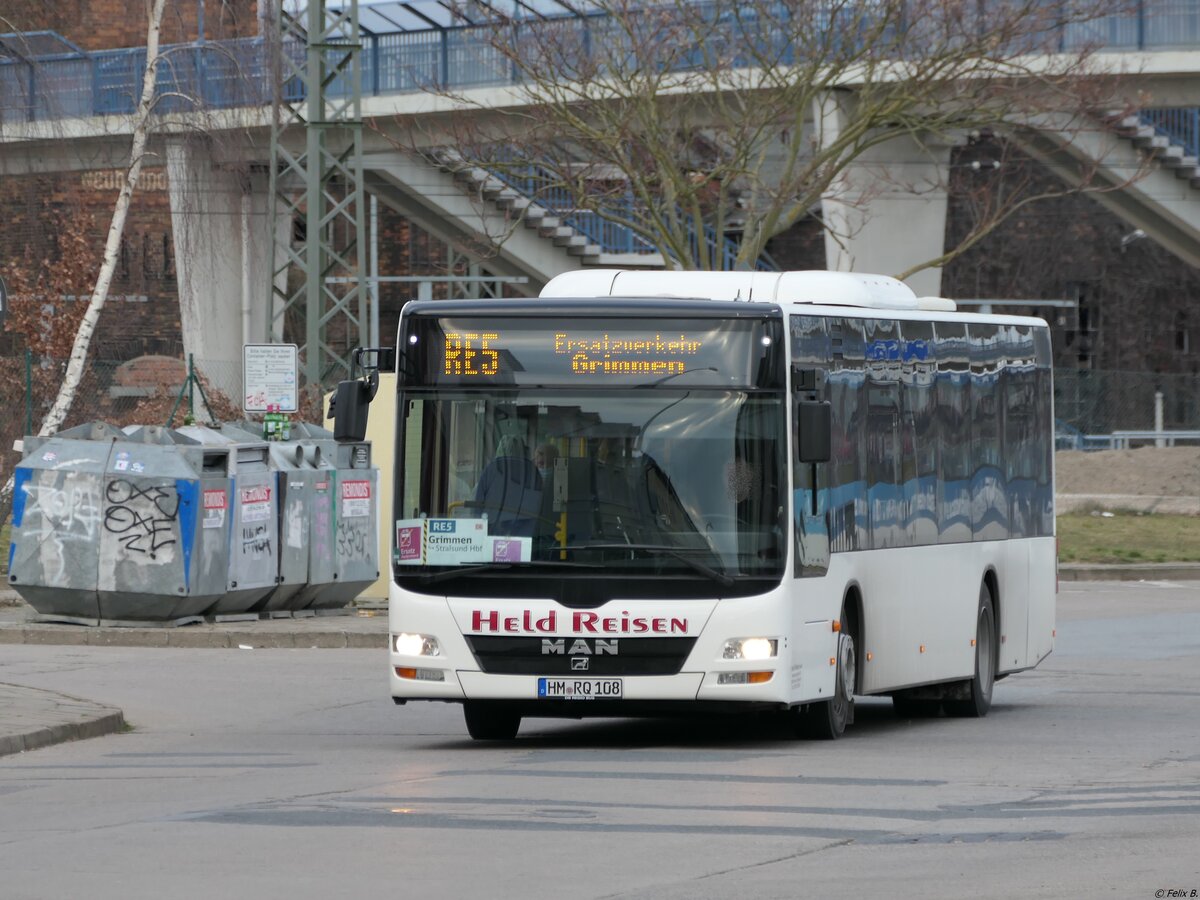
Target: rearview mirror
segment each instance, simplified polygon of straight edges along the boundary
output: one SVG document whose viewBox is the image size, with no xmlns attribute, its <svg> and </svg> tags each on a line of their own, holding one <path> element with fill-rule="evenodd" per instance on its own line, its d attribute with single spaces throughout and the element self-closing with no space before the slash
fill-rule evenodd
<svg viewBox="0 0 1200 900">
<path fill-rule="evenodd" d="M 370 383 L 360 380 L 340 382 L 330 402 L 330 414 L 334 421 L 334 437 L 336 441 L 360 441 L 365 440 L 370 402 L 374 395 Z"/>
<path fill-rule="evenodd" d="M 831 404 L 827 401 L 799 400 L 796 407 L 796 444 L 798 461 L 805 463 L 827 462 L 831 457 Z"/>
</svg>

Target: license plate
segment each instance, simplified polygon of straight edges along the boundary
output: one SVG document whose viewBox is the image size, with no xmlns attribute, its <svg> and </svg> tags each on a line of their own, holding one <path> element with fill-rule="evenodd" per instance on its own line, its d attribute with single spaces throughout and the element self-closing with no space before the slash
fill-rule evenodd
<svg viewBox="0 0 1200 900">
<path fill-rule="evenodd" d="M 597 699 L 621 699 L 623 692 L 622 680 L 618 678 L 566 678 L 542 677 L 538 680 L 538 697 L 548 699 L 586 700 Z"/>
</svg>

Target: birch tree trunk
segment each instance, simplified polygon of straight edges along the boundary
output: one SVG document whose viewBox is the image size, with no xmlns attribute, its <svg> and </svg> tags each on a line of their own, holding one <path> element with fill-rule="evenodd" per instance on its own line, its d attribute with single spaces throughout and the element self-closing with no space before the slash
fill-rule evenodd
<svg viewBox="0 0 1200 900">
<path fill-rule="evenodd" d="M 130 164 L 116 203 L 107 238 L 101 268 L 86 311 L 78 329 L 63 382 L 53 406 L 43 422 L 39 435 L 46 436 L 56 433 L 69 412 L 81 381 L 91 341 L 113 277 L 132 195 L 139 180 L 150 130 L 150 119 L 153 109 L 159 54 L 159 36 L 166 0 L 146 0 L 148 20 L 146 51 L 146 65 L 141 94 L 134 121 Z"/>
</svg>

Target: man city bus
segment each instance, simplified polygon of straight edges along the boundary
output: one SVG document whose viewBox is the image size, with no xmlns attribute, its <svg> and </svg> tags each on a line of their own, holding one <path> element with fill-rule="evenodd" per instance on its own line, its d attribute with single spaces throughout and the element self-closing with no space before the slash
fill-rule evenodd
<svg viewBox="0 0 1200 900">
<path fill-rule="evenodd" d="M 1056 583 L 1050 336 L 1039 318 L 959 313 L 949 300 L 916 297 L 904 284 L 886 277 L 824 272 L 738 273 L 587 270 L 558 276 L 534 299 L 409 302 L 398 332 L 389 678 L 393 699 L 461 702 L 470 735 L 478 739 L 512 739 L 524 718 L 778 711 L 806 735 L 836 739 L 853 720 L 855 695 L 889 695 L 900 715 L 941 712 L 974 718 L 988 713 L 995 680 L 1038 664 L 1053 648 Z M 361 406 L 339 400 L 339 414 L 362 416 Z"/>
</svg>

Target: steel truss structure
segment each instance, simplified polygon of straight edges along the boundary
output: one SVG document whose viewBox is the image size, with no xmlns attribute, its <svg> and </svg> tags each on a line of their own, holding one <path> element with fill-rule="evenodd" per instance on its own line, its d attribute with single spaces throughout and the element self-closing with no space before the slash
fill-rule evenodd
<svg viewBox="0 0 1200 900">
<path fill-rule="evenodd" d="M 294 342 L 299 346 L 304 384 L 327 386 L 350 376 L 351 350 L 369 342 L 365 212 L 362 145 L 361 42 L 357 0 L 340 3 L 338 9 L 327 7 L 325 0 L 279 0 L 271 4 L 276 21 L 271 28 L 273 111 L 271 142 L 272 309 L 267 339 Z"/>
</svg>

